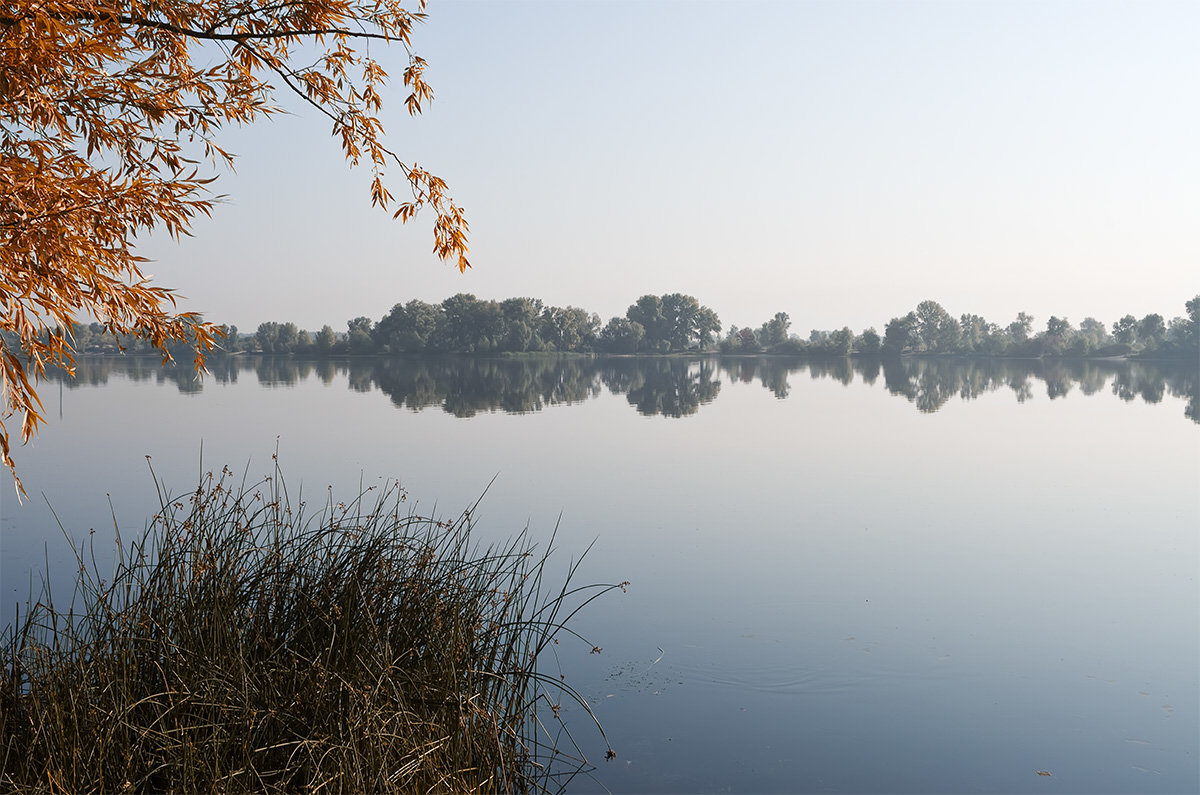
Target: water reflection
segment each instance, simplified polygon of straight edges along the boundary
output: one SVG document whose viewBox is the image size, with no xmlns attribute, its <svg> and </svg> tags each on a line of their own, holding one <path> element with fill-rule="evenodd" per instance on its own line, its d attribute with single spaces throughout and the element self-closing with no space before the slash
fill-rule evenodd
<svg viewBox="0 0 1200 795">
<path fill-rule="evenodd" d="M 759 384 L 781 400 L 790 396 L 789 378 L 804 376 L 850 384 L 856 379 L 873 386 L 882 375 L 884 389 L 924 412 L 935 412 L 955 397 L 966 402 L 992 392 L 1011 392 L 1019 404 L 1041 394 L 1054 401 L 1077 390 L 1083 397 L 1110 392 L 1124 401 L 1162 402 L 1167 395 L 1185 400 L 1185 417 L 1200 424 L 1200 367 L 1165 362 L 967 359 L 925 359 L 871 360 L 852 359 L 796 360 L 773 358 L 572 358 L 544 357 L 515 359 L 462 357 L 307 360 L 288 357 L 236 357 L 212 358 L 207 379 L 200 379 L 186 366 L 162 365 L 153 357 L 80 357 L 74 381 L 57 372 L 48 375 L 71 389 L 105 384 L 113 372 L 129 380 L 173 383 L 183 394 L 200 392 L 209 378 L 219 384 L 237 383 L 240 374 L 253 371 L 260 385 L 285 388 L 314 377 L 329 385 L 337 374 L 344 373 L 351 389 L 365 393 L 379 388 L 396 406 L 416 411 L 436 407 L 457 417 L 470 417 L 480 412 L 529 413 L 549 406 L 580 403 L 600 394 L 603 388 L 625 397 L 639 414 L 677 418 L 689 416 L 718 397 L 724 378 L 732 383 Z"/>
<path fill-rule="evenodd" d="M 689 362 L 683 359 L 663 358 L 659 359 L 620 359 L 599 361 L 598 376 L 613 394 L 625 394 L 629 402 L 641 414 L 680 418 L 696 413 L 700 406 L 715 400 L 722 384 L 716 377 L 717 368 L 715 359 L 703 359 Z"/>
<path fill-rule="evenodd" d="M 561 544 L 574 553 L 598 539 L 584 570 L 635 582 L 628 595 L 582 615 L 578 630 L 602 643 L 605 654 L 563 657 L 569 680 L 588 696 L 622 756 L 577 791 L 649 792 L 714 790 L 965 791 L 984 780 L 991 791 L 1029 792 L 1046 769 L 1078 791 L 1196 791 L 1196 646 L 1194 454 L 1175 426 L 1199 419 L 1197 369 L 1144 362 L 722 358 L 580 358 L 304 359 L 243 356 L 213 360 L 205 380 L 151 358 L 81 359 L 78 380 L 61 382 L 68 411 L 18 459 L 27 482 L 44 489 L 73 535 L 105 534 L 110 492 L 123 531 L 135 532 L 159 503 L 143 467 L 146 453 L 172 491 L 194 483 L 199 438 L 206 460 L 264 462 L 263 444 L 282 437 L 293 484 L 355 486 L 363 475 L 402 474 L 415 495 L 451 506 L 470 504 L 498 471 L 503 475 L 485 502 L 489 539 L 528 528 L 545 539 L 563 514 Z M 69 575 L 75 557 L 62 547 L 59 524 L 40 501 L 4 500 L 0 581 L 9 617 L 44 565 Z M 1030 435 L 1054 455 L 1030 455 Z M 949 761 L 928 765 L 930 748 Z"/>
</svg>

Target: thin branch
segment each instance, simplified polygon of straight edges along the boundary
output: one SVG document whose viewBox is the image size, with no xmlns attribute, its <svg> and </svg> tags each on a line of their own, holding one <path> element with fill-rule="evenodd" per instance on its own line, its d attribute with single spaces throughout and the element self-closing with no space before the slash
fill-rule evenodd
<svg viewBox="0 0 1200 795">
<path fill-rule="evenodd" d="M 307 29 L 296 29 L 255 33 L 223 33 L 181 27 L 170 23 L 129 15 L 114 15 L 80 12 L 69 15 L 49 15 L 51 19 L 59 21 L 85 21 L 118 23 L 122 25 L 160 30 L 194 39 L 242 43 L 256 41 L 332 35 L 360 39 L 376 39 L 391 43 L 407 44 L 403 39 L 392 34 L 367 32 L 335 27 Z M 23 21 L 24 17 L 0 16 L 0 23 L 9 28 Z"/>
</svg>

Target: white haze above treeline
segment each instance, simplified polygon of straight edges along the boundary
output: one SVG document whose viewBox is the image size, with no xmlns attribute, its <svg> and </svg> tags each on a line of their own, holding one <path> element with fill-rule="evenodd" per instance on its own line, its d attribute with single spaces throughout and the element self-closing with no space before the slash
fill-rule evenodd
<svg viewBox="0 0 1200 795">
<path fill-rule="evenodd" d="M 396 300 L 439 301 L 463 291 L 489 300 L 529 294 L 557 306 L 583 306 L 605 318 L 622 315 L 634 295 L 683 292 L 719 309 L 723 324 L 750 325 L 784 310 L 807 328 L 867 328 L 932 296 L 952 313 L 973 312 L 1003 324 L 1025 311 L 1042 323 L 1053 314 L 1073 321 L 1178 313 L 1198 288 L 1200 241 L 1194 226 L 1200 201 L 1200 104 L 1190 100 L 1200 79 L 1200 5 L 1189 2 L 1051 2 L 1036 3 L 807 2 L 803 3 L 434 3 L 414 40 L 437 96 L 424 115 L 411 120 L 403 113 L 403 89 L 395 85 L 384 118 L 393 148 L 445 178 L 471 221 L 471 270 L 462 275 L 430 254 L 427 217 L 405 227 L 370 209 L 367 171 L 348 172 L 324 119 L 293 103 L 293 115 L 227 136 L 228 148 L 241 155 L 236 174 L 223 174 L 214 187 L 231 199 L 180 244 L 157 238 L 144 247 L 159 281 L 188 297 L 182 307 L 249 329 L 270 316 L 315 329 L 356 316 L 382 317 Z"/>
</svg>

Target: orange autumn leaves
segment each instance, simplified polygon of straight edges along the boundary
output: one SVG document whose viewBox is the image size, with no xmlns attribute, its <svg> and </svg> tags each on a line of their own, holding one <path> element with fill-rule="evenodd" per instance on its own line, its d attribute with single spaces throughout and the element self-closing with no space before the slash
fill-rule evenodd
<svg viewBox="0 0 1200 795">
<path fill-rule="evenodd" d="M 95 318 L 113 332 L 144 337 L 165 353 L 168 342 L 186 340 L 196 348 L 199 367 L 220 331 L 191 312 L 177 312 L 173 292 L 149 283 L 135 248 L 136 236 L 154 231 L 186 236 L 195 217 L 210 214 L 218 198 L 209 191 L 214 172 L 234 160 L 217 139 L 223 126 L 249 124 L 277 112 L 274 91 L 289 88 L 329 119 L 347 161 L 371 168 L 370 200 L 405 222 L 427 206 L 434 211 L 434 252 L 467 269 L 467 222 L 441 179 L 415 165 L 408 165 L 384 144 L 380 114 L 388 74 L 370 54 L 370 42 L 403 46 L 409 57 L 402 76 L 408 113 L 417 114 L 433 95 L 424 78 L 425 62 L 410 50 L 413 26 L 424 18 L 425 1 L 373 0 L 165 0 L 156 3 L 73 0 L 0 0 L 0 332 L 0 457 L 11 470 L 8 418 L 20 415 L 20 438 L 26 442 L 43 419 L 35 387 L 47 364 L 72 368 L 71 321 Z M 398 204 L 383 183 L 388 166 L 403 173 L 410 195 Z"/>
</svg>

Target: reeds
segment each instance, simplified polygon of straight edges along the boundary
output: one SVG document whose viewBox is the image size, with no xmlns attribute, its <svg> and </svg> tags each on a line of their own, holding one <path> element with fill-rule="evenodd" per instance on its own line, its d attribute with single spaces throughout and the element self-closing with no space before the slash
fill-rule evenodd
<svg viewBox="0 0 1200 795">
<path fill-rule="evenodd" d="M 67 611 L 55 610 L 48 593 L 4 632 L 0 648 L 6 671 L 0 686 L 0 790 L 49 792 L 128 791 L 536 792 L 558 790 L 588 763 L 559 715 L 563 700 L 588 705 L 561 677 L 538 666 L 575 611 L 601 594 L 624 585 L 572 586 L 578 562 L 570 566 L 563 584 L 551 588 L 545 578 L 549 548 L 537 554 L 525 533 L 499 547 L 480 548 L 471 538 L 471 509 L 449 522 L 409 513 L 404 491 L 394 484 L 364 490 L 348 504 L 329 498 L 310 516 L 303 501 L 292 504 L 277 465 L 274 474 L 254 484 L 238 483 L 228 469 L 205 476 L 194 493 L 177 501 L 159 490 L 162 507 L 140 539 L 121 543 L 110 582 L 101 578 L 94 554 L 81 545 L 75 594 Z"/>
</svg>

